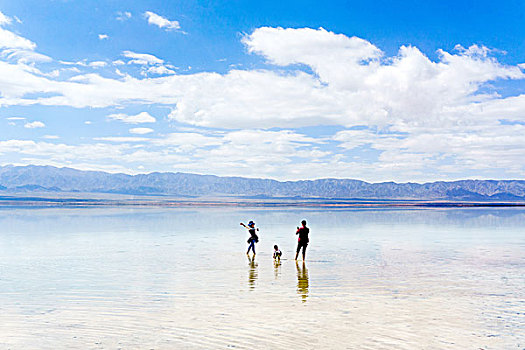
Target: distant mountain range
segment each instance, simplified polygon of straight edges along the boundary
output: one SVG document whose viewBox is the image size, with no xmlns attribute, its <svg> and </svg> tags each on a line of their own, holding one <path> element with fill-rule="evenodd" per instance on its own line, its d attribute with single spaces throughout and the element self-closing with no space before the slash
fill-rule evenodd
<svg viewBox="0 0 525 350">
<path fill-rule="evenodd" d="M 267 179 L 257 179 L 237 177 L 223 177 L 182 173 L 156 173 L 133 175 L 117 174 L 95 171 L 84 171 L 68 168 L 60 168 L 49 166 L 0 166 L 0 193 L 72 192 L 126 194 L 135 195 L 206 196 L 235 196 L 264 198 L 281 197 L 358 199 L 401 199 L 482 201 L 486 200 L 503 201 L 525 201 L 525 180 L 465 180 L 449 182 L 435 182 L 422 184 L 385 182 L 381 183 L 372 183 L 349 179 L 325 179 L 302 181 L 287 181 L 283 182 Z"/>
</svg>

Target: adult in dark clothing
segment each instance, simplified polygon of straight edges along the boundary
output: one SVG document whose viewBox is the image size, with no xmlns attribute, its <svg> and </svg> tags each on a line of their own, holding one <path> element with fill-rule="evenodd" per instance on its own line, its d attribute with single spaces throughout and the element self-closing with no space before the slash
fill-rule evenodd
<svg viewBox="0 0 525 350">
<path fill-rule="evenodd" d="M 257 243 L 259 239 L 255 231 L 259 231 L 258 227 L 256 230 L 255 226 L 255 222 L 251 221 L 246 225 L 241 222 L 240 225 L 246 228 L 250 234 L 250 238 L 246 241 L 249 243 L 249 246 L 246 254 L 248 255 L 250 250 L 252 250 L 254 256 L 256 255 L 255 250 L 255 243 Z"/>
<path fill-rule="evenodd" d="M 295 260 L 297 260 L 300 250 L 302 249 L 303 262 L 305 259 L 305 253 L 307 246 L 309 242 L 309 229 L 306 225 L 306 220 L 301 221 L 302 227 L 297 227 L 297 230 L 296 235 L 299 235 L 298 240 L 297 250 L 296 253 Z"/>
</svg>

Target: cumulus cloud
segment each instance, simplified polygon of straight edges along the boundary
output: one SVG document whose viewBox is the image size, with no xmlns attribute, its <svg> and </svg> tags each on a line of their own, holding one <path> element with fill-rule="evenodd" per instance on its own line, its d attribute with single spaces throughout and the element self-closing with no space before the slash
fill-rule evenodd
<svg viewBox="0 0 525 350">
<path fill-rule="evenodd" d="M 309 28 L 293 29 L 263 27 L 256 30 L 250 35 L 245 36 L 243 40 L 249 51 L 266 57 L 271 63 L 282 66 L 286 66 L 294 64 L 303 64 L 313 69 L 322 81 L 328 83 L 332 86 L 349 89 L 355 89 L 360 87 L 361 81 L 379 64 L 378 60 L 382 55 L 382 51 L 366 40 L 355 37 L 348 37 L 344 35 L 326 31 L 322 28 L 317 30 Z"/>
<path fill-rule="evenodd" d="M 395 125 L 399 128 L 407 128 L 414 124 L 453 124 L 458 122 L 458 115 L 462 115 L 462 123 L 474 122 L 483 112 L 472 114 L 467 111 L 483 110 L 484 105 L 497 102 L 511 109 L 513 104 L 519 104 L 520 96 L 513 100 L 479 92 L 486 83 L 500 79 L 523 79 L 524 75 L 519 67 L 502 65 L 490 57 L 474 53 L 475 48 L 455 53 L 440 52 L 441 60 L 433 62 L 415 47 L 402 47 L 397 56 L 385 58 L 376 47 L 362 39 L 348 37 L 321 30 L 261 28 L 243 39 L 250 51 L 260 53 L 276 64 L 288 64 L 297 63 L 311 66 L 315 74 L 299 69 L 282 72 L 278 70 L 231 70 L 225 74 L 203 73 L 156 78 L 138 79 L 125 75 L 122 80 L 104 78 L 95 74 L 80 75 L 68 82 L 57 82 L 19 73 L 32 83 L 16 89 L 25 90 L 18 93 L 10 86 L 5 89 L 5 96 L 0 103 L 24 104 L 35 103 L 89 107 L 114 106 L 130 102 L 157 103 L 173 106 L 170 118 L 193 125 L 233 128 L 240 127 L 290 127 L 325 124 L 349 126 L 362 124 Z M 133 63 L 148 65 L 167 73 L 160 65 L 164 61 L 152 55 L 126 51 L 122 54 Z M 57 96 L 24 102 L 23 95 L 42 89 L 56 92 Z M 276 42 L 292 47 L 295 57 L 268 47 L 268 42 Z M 301 47 L 299 39 L 315 33 L 316 40 L 304 40 Z M 327 63 L 323 64 L 322 55 L 327 56 Z M 5 67 L 6 70 L 15 70 L 19 67 Z M 283 40 L 274 39 L 282 34 Z M 331 58 L 340 55 L 341 59 Z"/>
<path fill-rule="evenodd" d="M 145 18 L 147 19 L 149 24 L 159 26 L 157 27 L 162 28 L 168 31 L 172 30 L 176 30 L 180 29 L 180 25 L 178 21 L 172 20 L 168 20 L 168 19 L 150 11 L 146 11 L 144 14 Z"/>
<path fill-rule="evenodd" d="M 25 128 L 30 128 L 28 129 L 37 128 L 41 128 L 45 127 L 45 124 L 43 122 L 39 121 L 35 121 L 33 122 L 29 122 L 24 125 Z"/>
<path fill-rule="evenodd" d="M 300 69 L 283 72 L 276 70 L 232 70 L 225 74 L 207 73 L 144 79 L 140 80 L 125 75 L 123 80 L 108 79 L 94 74 L 80 75 L 68 82 L 58 82 L 37 78 L 15 66 L 3 66 L 5 70 L 16 71 L 31 83 L 23 87 L 16 84 L 6 87 L 2 102 L 17 104 L 35 103 L 35 101 L 24 101 L 23 96 L 43 88 L 59 96 L 40 99 L 36 102 L 44 104 L 69 105 L 77 107 L 106 107 L 134 101 L 172 105 L 171 118 L 186 123 L 203 126 L 228 127 L 283 127 L 328 124 L 349 126 L 360 124 L 395 125 L 399 128 L 408 128 L 412 124 L 455 124 L 461 114 L 463 123 L 469 123 L 483 114 L 484 106 L 495 103 L 506 109 L 520 103 L 521 96 L 511 99 L 478 92 L 485 83 L 500 79 L 523 79 L 524 75 L 519 67 L 502 65 L 488 55 L 487 50 L 476 46 L 453 53 L 440 51 L 441 59 L 435 63 L 414 47 L 402 47 L 397 56 L 385 58 L 379 49 L 365 40 L 332 33 L 324 30 L 302 29 L 260 28 L 243 39 L 250 52 L 261 54 L 277 65 L 301 64 L 309 66 L 316 74 L 311 74 Z M 152 55 L 125 51 L 122 55 L 131 59 L 129 63 L 152 66 L 150 73 L 174 73 L 161 65 L 164 61 Z"/>
<path fill-rule="evenodd" d="M 203 73 L 181 76 L 174 75 L 160 78 L 138 79 L 126 76 L 124 80 L 109 79 L 93 74 L 81 75 L 68 82 L 56 82 L 37 79 L 26 74 L 26 78 L 33 81 L 24 87 L 26 94 L 42 86 L 62 96 L 37 100 L 43 104 L 71 105 L 77 107 L 104 107 L 135 101 L 173 105 L 171 118 L 186 123 L 203 126 L 228 127 L 283 127 L 328 124 L 350 126 L 358 124 L 397 125 L 401 128 L 420 123 L 431 124 L 456 123 L 458 114 L 464 115 L 462 122 L 467 122 L 475 117 L 465 111 L 482 109 L 483 105 L 497 102 L 512 109 L 512 104 L 519 103 L 521 96 L 513 100 L 477 93 L 484 83 L 499 79 L 523 79 L 523 74 L 519 67 L 504 66 L 489 57 L 472 56 L 465 53 L 453 54 L 442 52 L 441 62 L 433 62 L 414 47 L 403 47 L 398 55 L 383 63 L 374 60 L 363 63 L 349 62 L 347 66 L 363 65 L 368 72 L 365 79 L 355 79 L 351 76 L 346 77 L 348 84 L 339 81 L 347 67 L 340 67 L 341 73 L 322 73 L 333 68 L 319 68 L 319 77 L 300 70 L 282 72 L 267 70 L 232 70 L 225 74 Z M 164 62 L 152 55 L 125 52 L 132 62 L 146 65 Z M 3 103 L 31 103 L 35 101 L 26 101 L 8 87 Z M 309 60 L 298 57 L 297 62 Z M 5 67 L 12 70 L 17 68 Z"/>
<path fill-rule="evenodd" d="M 130 124 L 151 123 L 157 122 L 156 121 L 156 119 L 148 113 L 146 112 L 142 112 L 136 115 L 129 115 L 121 113 L 108 115 L 107 118 L 113 120 L 117 120 Z"/>
<path fill-rule="evenodd" d="M 208 72 L 178 75 L 154 55 L 123 51 L 127 63 L 140 65 L 141 72 L 168 76 L 141 79 L 122 72 L 117 79 L 95 74 L 79 74 L 67 80 L 60 80 L 14 58 L 8 62 L 0 60 L 0 106 L 36 104 L 82 108 L 123 107 L 133 104 L 159 105 L 171 109 L 168 119 L 195 127 L 193 132 L 172 133 L 163 138 L 142 140 L 140 149 L 121 151 L 120 156 L 128 162 L 140 162 L 155 169 L 154 164 L 176 164 L 178 170 L 205 172 L 207 167 L 217 174 L 258 176 L 252 169 L 264 168 L 264 175 L 280 178 L 321 177 L 328 175 L 336 177 L 359 177 L 371 180 L 443 178 L 471 170 L 487 176 L 500 173 L 522 177 L 525 167 L 522 159 L 525 116 L 525 94 L 501 97 L 493 82 L 524 79 L 523 65 L 503 65 L 492 56 L 492 50 L 482 46 L 458 47 L 452 52 L 438 51 L 438 59 L 432 60 L 414 46 L 402 46 L 396 55 L 388 57 L 375 45 L 363 39 L 330 32 L 326 30 L 305 28 L 294 29 L 262 27 L 241 39 L 250 53 L 264 57 L 269 65 L 264 69 L 233 69 L 223 74 Z M 344 130 L 322 138 L 299 134 L 294 128 L 334 124 Z M 107 118 L 131 124 L 156 122 L 146 111 L 136 115 L 112 114 Z M 223 134 L 206 134 L 201 127 L 225 129 Z M 364 150 L 374 155 L 365 160 L 357 158 Z M 94 63 L 81 61 L 71 64 L 82 68 Z M 113 137 L 111 143 L 132 141 Z M 96 160 L 84 158 L 84 164 L 92 164 Z M 115 66 L 125 61 L 114 61 Z"/>
<path fill-rule="evenodd" d="M 106 34 L 99 34 L 98 36 L 99 40 L 104 40 L 109 38 L 110 37 Z"/>
</svg>

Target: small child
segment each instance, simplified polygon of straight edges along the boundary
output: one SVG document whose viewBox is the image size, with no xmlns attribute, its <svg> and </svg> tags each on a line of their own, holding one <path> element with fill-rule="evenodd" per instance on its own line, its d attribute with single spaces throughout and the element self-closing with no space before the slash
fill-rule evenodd
<svg viewBox="0 0 525 350">
<path fill-rule="evenodd" d="M 274 249 L 273 258 L 275 260 L 279 260 L 279 262 L 282 255 L 282 253 L 279 249 L 277 245 L 274 245 Z"/>
</svg>

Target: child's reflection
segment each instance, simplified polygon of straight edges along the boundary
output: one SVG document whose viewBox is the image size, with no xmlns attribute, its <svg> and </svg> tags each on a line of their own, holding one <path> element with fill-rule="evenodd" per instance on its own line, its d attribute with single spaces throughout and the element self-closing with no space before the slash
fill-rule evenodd
<svg viewBox="0 0 525 350">
<path fill-rule="evenodd" d="M 257 279 L 258 275 L 258 273 L 257 269 L 258 265 L 255 261 L 253 255 L 252 257 L 248 256 L 249 264 L 249 269 L 248 282 L 251 290 L 255 289 L 255 283 Z"/>
<path fill-rule="evenodd" d="M 297 293 L 301 295 L 302 297 L 302 301 L 305 302 L 308 296 L 309 283 L 308 268 L 307 270 L 304 260 L 301 264 L 297 261 L 296 260 L 297 276 L 298 280 L 297 285 Z"/>
</svg>

